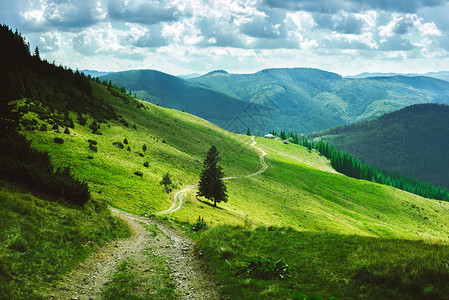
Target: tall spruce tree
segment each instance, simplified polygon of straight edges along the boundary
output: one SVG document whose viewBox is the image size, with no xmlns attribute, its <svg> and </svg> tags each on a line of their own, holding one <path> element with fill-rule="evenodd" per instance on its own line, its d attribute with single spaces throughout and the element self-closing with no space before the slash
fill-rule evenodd
<svg viewBox="0 0 449 300">
<path fill-rule="evenodd" d="M 218 164 L 219 160 L 220 160 L 219 153 L 215 146 L 212 146 L 208 152 L 205 159 L 203 163 L 203 170 L 200 177 L 199 188 L 197 195 L 199 196 L 203 196 L 210 201 L 213 201 L 215 208 L 217 203 L 223 202 L 227 202 L 228 198 L 227 191 L 226 187 L 222 179 L 224 176 L 222 169 Z"/>
</svg>

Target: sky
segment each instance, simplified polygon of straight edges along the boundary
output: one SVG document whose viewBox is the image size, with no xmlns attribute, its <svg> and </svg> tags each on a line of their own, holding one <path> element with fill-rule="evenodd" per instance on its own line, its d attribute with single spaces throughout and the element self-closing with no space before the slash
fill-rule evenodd
<svg viewBox="0 0 449 300">
<path fill-rule="evenodd" d="M 449 0 L 215 0 L 56 0 L 0 0 L 0 22 L 22 33 L 30 43 L 32 49 L 38 45 L 41 56 L 51 62 L 80 70 L 119 71 L 133 69 L 154 69 L 175 75 L 223 70 L 233 73 L 252 73 L 267 68 L 300 67 L 312 67 L 347 75 L 370 72 L 422 73 L 449 69 Z"/>
</svg>

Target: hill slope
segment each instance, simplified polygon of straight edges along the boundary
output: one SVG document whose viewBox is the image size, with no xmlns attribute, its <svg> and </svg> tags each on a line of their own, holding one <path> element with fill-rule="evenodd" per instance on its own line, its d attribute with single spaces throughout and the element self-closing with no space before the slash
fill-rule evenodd
<svg viewBox="0 0 449 300">
<path fill-rule="evenodd" d="M 361 287 L 370 285 L 370 297 L 423 296 L 424 289 L 409 291 L 403 279 L 405 274 L 393 257 L 399 253 L 404 259 L 398 264 L 413 265 L 414 260 L 421 262 L 420 271 L 407 280 L 418 286 L 434 285 L 434 295 L 438 295 L 446 286 L 442 283 L 434 284 L 425 275 L 428 271 L 440 274 L 443 266 L 428 257 L 439 257 L 428 242 L 439 243 L 439 256 L 449 252 L 444 245 L 449 235 L 449 206 L 445 203 L 425 199 L 390 187 L 346 177 L 333 171 L 327 160 L 315 152 L 299 146 L 256 137 L 259 147 L 268 153 L 265 160 L 269 168 L 262 174 L 228 181 L 229 203 L 219 205 L 221 209 L 214 208 L 201 199 L 196 199 L 194 191 L 188 195 L 181 209 L 168 216 L 170 220 L 189 229 L 201 215 L 212 229 L 206 234 L 193 235 L 201 240 L 201 248 L 222 288 L 222 292 L 231 297 L 242 295 L 249 297 L 284 297 L 297 290 L 341 297 L 354 297 L 367 293 Z M 109 121 L 99 129 L 102 135 L 94 134 L 88 125 L 94 121 L 90 118 L 85 126 L 76 123 L 69 136 L 54 132 L 27 131 L 36 148 L 50 152 L 53 162 L 58 166 L 71 165 L 77 177 L 88 181 L 95 201 L 105 201 L 113 206 L 133 213 L 147 215 L 170 207 L 173 195 L 177 190 L 197 182 L 203 157 L 211 145 L 215 145 L 221 153 L 225 176 L 241 176 L 253 173 L 260 169 L 258 154 L 250 145 L 250 138 L 225 131 L 206 121 L 185 113 L 148 104 L 136 106 L 109 94 L 107 87 L 92 83 L 92 91 L 116 110 L 121 119 Z M 239 277 L 235 276 L 248 259 L 255 259 L 261 256 L 284 260 L 292 269 L 292 277 L 284 281 Z M 317 265 L 326 265 L 330 271 L 304 281 L 304 267 L 317 250 L 314 245 L 318 239 L 323 247 L 307 271 L 312 274 Z M 166 172 L 170 172 L 177 189 L 168 195 L 159 183 Z M 418 247 L 423 250 L 410 258 L 405 253 L 416 251 L 415 244 L 406 240 L 425 241 Z M 89 138 L 97 141 L 97 153 L 89 148 Z M 55 145 L 52 141 L 55 137 L 61 137 L 66 141 L 61 145 Z M 124 142 L 125 137 L 128 143 L 122 150 L 113 142 Z M 385 285 L 375 282 L 391 282 L 386 278 L 399 278 L 391 281 L 393 285 Z M 337 282 L 331 280 L 335 275 L 345 279 Z M 385 249 L 384 239 L 393 239 Z M 304 251 L 296 251 L 300 240 Z M 343 264 L 334 257 L 345 257 Z M 367 252 L 372 247 L 383 250 Z M 137 171 L 143 172 L 141 177 L 133 174 Z M 350 245 L 345 235 L 351 235 Z"/>
<path fill-rule="evenodd" d="M 449 105 L 421 104 L 411 106 L 375 119 L 325 131 L 323 138 L 341 148 L 359 157 L 363 162 L 367 162 L 376 167 L 418 178 L 438 186 L 449 188 L 449 159 L 446 155 L 449 151 L 449 144 L 447 140 L 449 133 Z"/>
</svg>

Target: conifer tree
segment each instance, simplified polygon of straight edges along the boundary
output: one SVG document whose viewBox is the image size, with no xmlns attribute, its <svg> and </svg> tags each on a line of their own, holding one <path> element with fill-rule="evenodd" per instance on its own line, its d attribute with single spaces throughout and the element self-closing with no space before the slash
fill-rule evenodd
<svg viewBox="0 0 449 300">
<path fill-rule="evenodd" d="M 222 169 L 218 164 L 219 160 L 219 153 L 215 146 L 212 146 L 208 152 L 205 159 L 203 163 L 203 170 L 200 176 L 199 189 L 197 195 L 199 196 L 203 196 L 207 199 L 214 202 L 214 206 L 216 207 L 216 203 L 227 202 L 228 198 L 227 191 L 226 187 L 222 179 L 224 176 Z"/>
<path fill-rule="evenodd" d="M 251 132 L 249 126 L 247 129 L 246 135 L 251 136 Z"/>
</svg>

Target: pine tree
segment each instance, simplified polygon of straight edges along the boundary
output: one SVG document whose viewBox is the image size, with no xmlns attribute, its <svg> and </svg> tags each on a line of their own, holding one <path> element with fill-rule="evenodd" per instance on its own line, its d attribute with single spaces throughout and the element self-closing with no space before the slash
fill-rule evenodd
<svg viewBox="0 0 449 300">
<path fill-rule="evenodd" d="M 251 136 L 251 133 L 250 128 L 247 128 L 247 130 L 246 135 Z"/>
<path fill-rule="evenodd" d="M 222 169 L 218 164 L 219 160 L 219 153 L 215 146 L 212 146 L 208 152 L 205 159 L 203 163 L 203 170 L 200 177 L 199 188 L 197 195 L 199 196 L 203 196 L 209 200 L 214 202 L 214 206 L 216 207 L 216 203 L 227 202 L 228 198 L 227 191 L 226 187 L 222 179 L 224 176 Z"/>
</svg>

